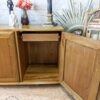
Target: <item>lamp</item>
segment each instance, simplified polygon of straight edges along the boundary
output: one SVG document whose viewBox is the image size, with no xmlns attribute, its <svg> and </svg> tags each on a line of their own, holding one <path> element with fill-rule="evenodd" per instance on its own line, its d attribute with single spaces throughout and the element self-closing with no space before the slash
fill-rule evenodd
<svg viewBox="0 0 100 100">
<path fill-rule="evenodd" d="M 47 21 L 46 25 L 48 25 L 52 26 L 53 25 L 53 21 L 52 8 L 52 0 L 47 0 L 47 13 L 48 11 L 47 17 Z"/>
</svg>

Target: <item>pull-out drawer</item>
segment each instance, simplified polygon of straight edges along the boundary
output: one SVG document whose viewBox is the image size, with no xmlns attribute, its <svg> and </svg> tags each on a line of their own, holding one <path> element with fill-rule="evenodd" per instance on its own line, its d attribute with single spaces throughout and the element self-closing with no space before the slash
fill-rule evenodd
<svg viewBox="0 0 100 100">
<path fill-rule="evenodd" d="M 22 34 L 22 40 L 26 42 L 37 41 L 59 41 L 59 37 L 60 39 L 59 34 L 55 33 L 49 34 L 50 33 L 45 34 L 47 33 L 43 34 L 44 33 L 40 34 L 42 33 L 34 33 L 36 34 L 32 33 L 34 34 L 24 33 L 26 34 Z"/>
</svg>

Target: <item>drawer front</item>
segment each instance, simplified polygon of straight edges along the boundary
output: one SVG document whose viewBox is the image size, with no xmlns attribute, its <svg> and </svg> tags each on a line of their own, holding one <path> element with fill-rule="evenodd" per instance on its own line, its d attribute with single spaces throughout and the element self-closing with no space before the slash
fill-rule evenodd
<svg viewBox="0 0 100 100">
<path fill-rule="evenodd" d="M 30 41 L 59 41 L 59 37 L 60 39 L 59 34 L 55 33 L 50 34 L 46 33 L 48 34 L 42 34 L 44 33 L 40 34 L 41 33 L 37 34 L 36 33 L 34 34 L 28 34 L 24 33 L 26 34 L 22 34 L 22 40 L 27 42 Z"/>
</svg>

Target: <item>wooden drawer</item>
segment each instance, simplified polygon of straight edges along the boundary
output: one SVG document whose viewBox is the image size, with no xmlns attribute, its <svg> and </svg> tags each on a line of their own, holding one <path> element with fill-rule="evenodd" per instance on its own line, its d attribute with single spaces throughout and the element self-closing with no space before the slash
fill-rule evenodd
<svg viewBox="0 0 100 100">
<path fill-rule="evenodd" d="M 34 34 L 28 34 L 24 33 L 26 34 L 22 34 L 22 39 L 23 41 L 27 42 L 31 41 L 29 42 L 34 41 L 59 41 L 59 34 L 53 33 L 55 34 L 42 34 L 44 33 L 40 34 L 41 33 L 37 34 L 36 33 Z"/>
</svg>

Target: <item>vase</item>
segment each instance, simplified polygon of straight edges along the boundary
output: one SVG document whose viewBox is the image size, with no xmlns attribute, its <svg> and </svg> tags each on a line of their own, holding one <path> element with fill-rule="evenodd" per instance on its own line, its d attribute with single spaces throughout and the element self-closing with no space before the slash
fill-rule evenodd
<svg viewBox="0 0 100 100">
<path fill-rule="evenodd" d="M 24 9 L 22 9 L 21 22 L 22 25 L 29 25 L 29 21 L 27 13 L 28 12 Z"/>
<path fill-rule="evenodd" d="M 15 15 L 14 11 L 11 11 L 11 14 L 9 16 L 9 26 L 13 27 L 17 27 L 18 25 L 18 20 L 16 15 Z"/>
</svg>

